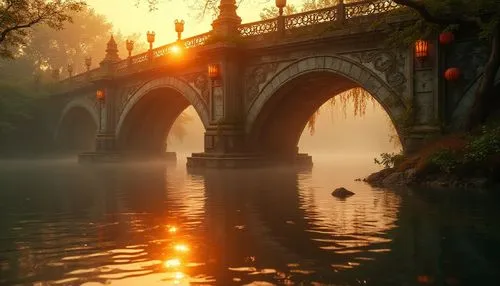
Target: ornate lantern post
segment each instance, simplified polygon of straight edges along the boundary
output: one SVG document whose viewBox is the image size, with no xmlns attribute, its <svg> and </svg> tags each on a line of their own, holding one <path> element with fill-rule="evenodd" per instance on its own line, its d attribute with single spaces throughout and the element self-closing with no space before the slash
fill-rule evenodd
<svg viewBox="0 0 500 286">
<path fill-rule="evenodd" d="M 150 50 L 152 50 L 153 44 L 155 40 L 155 33 L 153 30 L 152 32 L 148 31 L 147 34 L 147 40 L 150 46 L 149 47 Z"/>
<path fill-rule="evenodd" d="M 181 39 L 181 34 L 183 33 L 184 29 L 184 24 L 185 24 L 184 20 L 177 20 L 177 18 L 174 22 L 175 26 L 175 30 L 177 34 L 177 41 L 180 41 Z"/>
<path fill-rule="evenodd" d="M 429 44 L 427 41 L 423 40 L 417 40 L 415 43 L 415 56 L 417 60 L 421 63 L 428 57 L 429 53 Z"/>
<path fill-rule="evenodd" d="M 279 9 L 279 15 L 280 17 L 283 16 L 283 10 L 285 6 L 286 8 L 287 1 L 285 0 L 275 0 L 275 4 Z"/>
<path fill-rule="evenodd" d="M 85 60 L 86 71 L 88 72 L 90 69 L 92 62 L 92 57 L 86 57 Z"/>
<path fill-rule="evenodd" d="M 99 107 L 99 127 L 98 131 L 100 132 L 102 128 L 102 110 L 105 100 L 105 91 L 101 89 L 98 89 L 96 92 L 96 101 Z"/>
<path fill-rule="evenodd" d="M 60 80 L 59 79 L 60 71 L 58 67 L 57 69 L 53 69 L 52 72 L 52 78 L 56 81 Z"/>
<path fill-rule="evenodd" d="M 128 52 L 128 56 L 130 59 L 131 55 L 131 54 L 134 48 L 134 41 L 132 40 L 126 40 L 126 48 Z"/>
<path fill-rule="evenodd" d="M 69 75 L 69 78 L 71 78 L 73 73 L 73 66 L 70 62 L 67 66 L 67 70 Z"/>
<path fill-rule="evenodd" d="M 278 31 L 282 34 L 284 34 L 285 26 L 285 20 L 283 16 L 283 10 L 285 6 L 286 8 L 286 0 L 276 0 L 275 3 L 279 10 L 278 23 L 278 28 L 277 26 Z"/>
</svg>

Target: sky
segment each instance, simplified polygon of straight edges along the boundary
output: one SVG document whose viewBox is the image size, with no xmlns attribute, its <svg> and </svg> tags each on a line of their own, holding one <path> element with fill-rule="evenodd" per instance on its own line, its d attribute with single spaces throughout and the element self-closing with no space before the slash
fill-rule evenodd
<svg viewBox="0 0 500 286">
<path fill-rule="evenodd" d="M 154 30 L 156 34 L 156 40 L 155 44 L 160 45 L 167 44 L 176 40 L 176 34 L 174 28 L 174 19 L 182 19 L 186 22 L 183 37 L 188 37 L 207 32 L 211 30 L 212 17 L 210 13 L 206 15 L 203 19 L 197 18 L 198 11 L 191 10 L 183 0 L 159 0 L 158 10 L 150 11 L 146 5 L 135 6 L 136 0 L 87 0 L 87 3 L 100 14 L 104 15 L 114 26 L 115 33 L 119 31 L 125 35 L 137 33 L 145 35 L 147 31 Z M 237 11 L 243 23 L 248 22 L 259 21 L 262 8 L 274 5 L 274 1 L 266 0 L 248 0 L 242 2 Z M 289 0 L 287 4 L 299 4 L 300 0 Z"/>
</svg>

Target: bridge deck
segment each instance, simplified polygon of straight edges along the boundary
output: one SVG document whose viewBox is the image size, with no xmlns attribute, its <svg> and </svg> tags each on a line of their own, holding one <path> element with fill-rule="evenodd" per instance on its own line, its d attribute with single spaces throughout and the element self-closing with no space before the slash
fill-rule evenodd
<svg viewBox="0 0 500 286">
<path fill-rule="evenodd" d="M 365 23 L 382 14 L 398 10 L 402 7 L 390 0 L 368 0 L 352 3 L 338 5 L 321 9 L 288 15 L 271 19 L 243 24 L 239 26 L 240 41 L 253 46 L 263 46 L 276 45 L 276 43 L 303 41 L 314 37 L 321 38 L 318 34 L 311 31 L 322 32 L 326 31 L 323 27 L 328 26 L 329 32 L 350 29 L 352 34 L 352 27 L 361 23 Z M 174 52 L 179 48 L 192 50 L 190 54 L 195 54 L 197 49 L 214 43 L 215 39 L 211 38 L 212 32 L 208 32 L 153 49 L 130 57 L 115 63 L 113 68 L 115 76 L 123 76 L 166 65 Z M 99 67 L 61 81 L 62 89 L 77 89 L 100 77 L 103 72 Z"/>
</svg>

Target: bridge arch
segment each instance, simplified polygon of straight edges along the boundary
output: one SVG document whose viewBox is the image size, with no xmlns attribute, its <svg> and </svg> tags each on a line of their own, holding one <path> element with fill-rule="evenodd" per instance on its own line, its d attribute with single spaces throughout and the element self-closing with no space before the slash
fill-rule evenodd
<svg viewBox="0 0 500 286">
<path fill-rule="evenodd" d="M 116 136 L 119 149 L 123 151 L 154 152 L 163 152 L 167 136 L 174 122 L 178 117 L 188 106 L 192 105 L 206 129 L 209 123 L 209 112 L 199 92 L 186 82 L 180 79 L 168 76 L 165 76 L 151 80 L 138 89 L 130 98 L 125 105 L 119 117 L 116 129 Z"/>
<path fill-rule="evenodd" d="M 54 138 L 55 143 L 61 150 L 70 151 L 89 151 L 93 150 L 95 142 L 95 136 L 97 131 L 99 120 L 97 110 L 95 109 L 94 102 L 85 97 L 79 97 L 69 102 L 63 109 L 60 114 L 55 131 Z"/>
<path fill-rule="evenodd" d="M 310 116 L 322 105 L 333 96 L 355 87 L 362 87 L 377 100 L 388 114 L 396 129 L 405 150 L 405 143 L 403 138 L 401 121 L 406 113 L 406 108 L 401 96 L 383 80 L 367 67 L 348 58 L 330 55 L 322 55 L 303 58 L 292 63 L 275 74 L 263 87 L 249 107 L 245 128 L 251 148 L 269 148 L 269 150 L 253 150 L 257 151 L 288 152 L 295 153 L 297 144 Z"/>
</svg>

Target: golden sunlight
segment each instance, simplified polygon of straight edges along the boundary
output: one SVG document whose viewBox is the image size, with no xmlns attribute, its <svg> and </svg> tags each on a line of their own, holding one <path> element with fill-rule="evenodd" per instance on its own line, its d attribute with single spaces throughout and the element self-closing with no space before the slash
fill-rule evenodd
<svg viewBox="0 0 500 286">
<path fill-rule="evenodd" d="M 177 45 L 175 45 L 171 47 L 171 51 L 173 54 L 177 54 L 176 55 L 181 53 L 182 51 L 181 47 Z"/>
<path fill-rule="evenodd" d="M 175 250 L 179 252 L 187 252 L 189 251 L 189 247 L 187 245 L 183 244 L 176 244 L 174 247 Z"/>
<path fill-rule="evenodd" d="M 177 231 L 177 227 L 173 226 L 168 226 L 168 232 L 171 233 L 176 233 Z"/>
<path fill-rule="evenodd" d="M 164 266 L 167 268 L 172 268 L 181 266 L 181 262 L 180 259 L 176 258 L 171 259 L 167 260 L 164 262 Z"/>
</svg>

